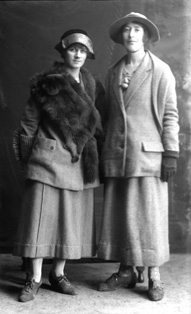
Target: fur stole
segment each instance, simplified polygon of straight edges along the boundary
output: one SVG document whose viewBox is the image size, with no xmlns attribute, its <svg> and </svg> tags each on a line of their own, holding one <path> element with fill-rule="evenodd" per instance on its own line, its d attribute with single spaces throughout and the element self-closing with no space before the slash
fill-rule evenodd
<svg viewBox="0 0 191 314">
<path fill-rule="evenodd" d="M 44 114 L 48 120 L 58 131 L 64 143 L 65 147 L 71 154 L 71 162 L 77 162 L 82 153 L 84 161 L 84 176 L 86 182 L 93 182 L 96 178 L 98 163 L 98 156 L 96 139 L 101 141 L 103 135 L 100 116 L 95 106 L 96 82 L 90 72 L 85 69 L 81 69 L 81 74 L 84 88 L 70 75 L 64 72 L 63 63 L 56 62 L 50 70 L 34 76 L 30 81 L 31 93 L 31 97 L 42 107 L 42 114 Z"/>
</svg>

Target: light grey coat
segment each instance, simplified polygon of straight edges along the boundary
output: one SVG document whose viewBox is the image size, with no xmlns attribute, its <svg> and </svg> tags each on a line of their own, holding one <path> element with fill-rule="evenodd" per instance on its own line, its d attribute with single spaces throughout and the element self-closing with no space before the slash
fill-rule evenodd
<svg viewBox="0 0 191 314">
<path fill-rule="evenodd" d="M 177 103 L 175 85 L 175 79 L 168 65 L 148 51 L 147 51 L 144 59 L 140 67 L 131 80 L 127 93 L 123 95 L 122 89 L 119 87 L 125 60 L 125 56 L 109 70 L 106 82 L 107 102 L 107 108 L 109 113 L 105 144 L 102 155 L 102 161 L 105 177 L 126 177 L 149 176 L 155 176 L 160 177 L 161 171 L 161 166 L 162 152 L 167 150 L 177 152 L 179 151 L 178 130 L 179 132 Z M 140 112 L 140 108 L 146 108 L 141 118 L 136 115 Z M 147 116 L 147 107 L 152 105 L 150 117 Z M 145 132 L 142 132 L 143 125 L 145 125 Z M 137 105 L 139 107 L 136 112 Z"/>
</svg>

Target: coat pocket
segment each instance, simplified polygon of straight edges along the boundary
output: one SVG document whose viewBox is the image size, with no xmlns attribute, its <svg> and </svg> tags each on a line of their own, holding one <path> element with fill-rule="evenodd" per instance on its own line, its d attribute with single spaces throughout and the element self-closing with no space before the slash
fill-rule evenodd
<svg viewBox="0 0 191 314">
<path fill-rule="evenodd" d="M 161 170 L 162 152 L 164 151 L 163 144 L 160 142 L 142 142 L 142 146 L 141 161 L 141 171 L 143 175 L 151 176 L 155 176 L 160 177 Z"/>
<path fill-rule="evenodd" d="M 30 164 L 36 163 L 43 164 L 45 165 L 50 163 L 56 150 L 56 141 L 52 139 L 49 139 L 41 137 L 37 137 L 35 141 L 31 155 L 30 160 L 29 159 Z"/>
<path fill-rule="evenodd" d="M 49 139 L 41 137 L 37 137 L 34 144 L 34 149 L 41 149 L 49 151 L 54 151 L 56 148 L 56 141 L 52 139 Z"/>
<path fill-rule="evenodd" d="M 160 142 L 142 142 L 142 150 L 145 152 L 164 152 L 164 148 L 162 143 Z"/>
</svg>

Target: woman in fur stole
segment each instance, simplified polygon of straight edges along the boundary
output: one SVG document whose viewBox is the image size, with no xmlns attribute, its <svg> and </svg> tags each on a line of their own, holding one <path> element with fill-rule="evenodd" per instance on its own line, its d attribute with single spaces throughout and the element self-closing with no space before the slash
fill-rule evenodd
<svg viewBox="0 0 191 314">
<path fill-rule="evenodd" d="M 75 295 L 76 291 L 64 273 L 66 259 L 79 259 L 83 257 L 91 257 L 95 255 L 95 231 L 94 208 L 94 188 L 99 186 L 99 153 L 103 140 L 101 115 L 104 111 L 104 91 L 100 82 L 95 79 L 89 71 L 83 68 L 86 58 L 95 59 L 92 43 L 86 32 L 82 30 L 76 29 L 65 32 L 60 41 L 54 48 L 62 55 L 63 62 L 56 62 L 50 69 L 35 75 L 30 82 L 30 97 L 23 113 L 19 130 L 14 135 L 14 147 L 17 159 L 21 162 L 25 176 L 25 188 L 17 237 L 14 246 L 14 255 L 25 257 L 30 261 L 29 271 L 25 285 L 19 297 L 19 301 L 25 302 L 33 299 L 42 283 L 41 277 L 43 258 L 48 257 L 53 259 L 53 264 L 49 276 L 49 280 L 53 290 L 66 294 Z"/>
<path fill-rule="evenodd" d="M 142 14 L 132 12 L 114 22 L 110 28 L 110 36 L 113 41 L 124 46 L 126 50 L 125 56 L 109 69 L 106 81 L 106 95 L 109 117 L 107 125 L 106 136 L 101 157 L 105 178 L 105 192 L 103 218 L 101 233 L 98 249 L 98 256 L 106 260 L 120 261 L 120 270 L 98 286 L 98 291 L 105 291 L 114 290 L 117 286 L 134 287 L 137 281 L 137 276 L 133 269 L 134 265 L 143 268 L 148 266 L 148 298 L 153 301 L 158 301 L 162 299 L 164 294 L 163 282 L 161 281 L 159 267 L 169 260 L 168 223 L 168 190 L 167 181 L 176 173 L 176 162 L 179 150 L 178 135 L 179 127 L 175 83 L 175 79 L 169 66 L 144 47 L 149 42 L 157 42 L 159 38 L 159 32 L 157 26 Z"/>
</svg>

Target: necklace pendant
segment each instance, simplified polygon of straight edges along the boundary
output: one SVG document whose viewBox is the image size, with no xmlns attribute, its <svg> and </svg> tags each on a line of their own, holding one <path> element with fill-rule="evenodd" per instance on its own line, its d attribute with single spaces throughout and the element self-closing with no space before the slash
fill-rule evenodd
<svg viewBox="0 0 191 314">
<path fill-rule="evenodd" d="M 123 82 L 122 85 L 123 88 L 126 89 L 128 88 L 128 83 L 127 82 Z"/>
</svg>

